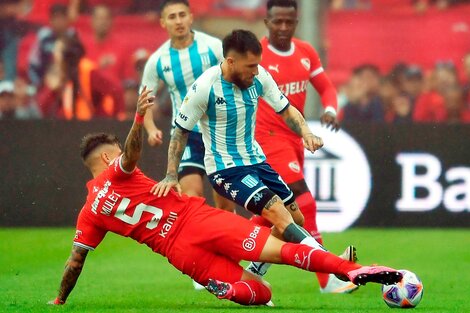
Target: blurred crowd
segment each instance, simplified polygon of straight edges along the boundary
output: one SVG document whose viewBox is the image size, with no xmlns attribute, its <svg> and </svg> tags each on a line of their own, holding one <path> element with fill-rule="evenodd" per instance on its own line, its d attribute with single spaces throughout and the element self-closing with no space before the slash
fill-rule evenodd
<svg viewBox="0 0 470 313">
<path fill-rule="evenodd" d="M 425 72 L 418 66 L 399 63 L 388 73 L 382 75 L 377 66 L 370 64 L 360 65 L 354 69 L 349 81 L 339 88 L 340 120 L 347 122 L 375 122 L 398 123 L 424 122 L 445 123 L 470 123 L 470 53 L 464 59 L 465 84 L 460 82 L 456 66 L 451 61 L 438 61 L 432 70 Z"/>
<path fill-rule="evenodd" d="M 47 23 L 37 23 L 24 18 L 37 8 L 32 0 L 1 0 L 0 8 L 0 119 L 32 119 L 47 118 L 89 120 L 93 118 L 111 118 L 121 120 L 133 118 L 140 80 L 145 63 L 152 51 L 146 48 L 136 49 L 130 52 L 121 48 L 123 39 L 120 33 L 112 30 L 115 16 L 131 14 L 138 15 L 158 27 L 158 8 L 161 0 L 46 0 L 51 3 L 47 8 Z M 348 81 L 338 88 L 341 119 L 346 122 L 362 122 L 366 121 L 394 123 L 423 122 L 470 122 L 470 54 L 463 59 L 463 67 L 458 67 L 450 62 L 437 62 L 432 70 L 422 70 L 419 65 L 399 63 L 388 73 L 381 73 L 378 66 L 371 64 L 358 65 L 352 72 Z M 200 0 L 194 8 L 202 16 L 207 12 L 215 12 L 219 10 L 229 10 L 247 21 L 264 17 L 265 0 Z M 34 34 L 34 41 L 27 51 L 26 69 L 17 71 L 18 45 L 27 33 Z M 375 0 L 331 0 L 330 9 L 362 9 L 372 6 Z M 421 7 L 438 6 L 442 8 L 463 1 L 451 0 L 416 0 L 407 2 L 410 6 Z M 88 15 L 90 34 L 81 36 L 74 23 L 78 17 Z M 163 91 L 160 102 L 165 102 L 167 94 Z M 458 73 L 458 68 L 463 68 L 465 73 Z M 125 41 L 133 40 L 126 37 Z"/>
</svg>

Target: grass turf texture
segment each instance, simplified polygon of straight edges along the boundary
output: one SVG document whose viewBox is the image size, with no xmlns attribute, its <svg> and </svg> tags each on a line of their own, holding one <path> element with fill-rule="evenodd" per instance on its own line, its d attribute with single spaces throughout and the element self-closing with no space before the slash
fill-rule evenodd
<svg viewBox="0 0 470 313">
<path fill-rule="evenodd" d="M 272 266 L 266 277 L 273 287 L 275 308 L 261 307 L 245 307 L 226 301 L 220 301 L 205 291 L 197 292 L 193 290 L 190 279 L 177 271 L 162 257 L 153 253 L 147 247 L 109 233 L 96 251 L 89 253 L 83 272 L 66 305 L 60 308 L 46 305 L 47 301 L 55 298 L 65 262 L 70 252 L 74 229 L 16 229 L 2 228 L 0 234 L 0 312 L 241 312 L 387 312 L 391 310 L 383 303 L 379 285 L 369 284 L 350 295 L 320 295 L 314 274 L 285 266 Z M 424 298 L 415 311 L 424 312 L 470 312 L 470 230 L 374 229 L 354 229 L 338 234 L 324 234 L 325 245 L 333 252 L 340 253 L 350 242 L 358 247 L 359 262 L 363 264 L 379 263 L 416 272 L 424 284 Z"/>
</svg>

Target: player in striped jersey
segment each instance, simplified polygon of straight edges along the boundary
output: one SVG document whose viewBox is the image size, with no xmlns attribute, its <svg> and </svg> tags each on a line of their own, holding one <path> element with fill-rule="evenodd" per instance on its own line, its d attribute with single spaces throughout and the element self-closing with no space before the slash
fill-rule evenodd
<svg viewBox="0 0 470 313">
<path fill-rule="evenodd" d="M 193 19 L 187 0 L 164 0 L 160 6 L 161 25 L 168 33 L 170 38 L 151 55 L 145 67 L 141 86 L 147 86 L 155 92 L 162 81 L 166 85 L 171 97 L 173 117 L 173 121 L 185 96 L 193 82 L 207 69 L 223 61 L 222 44 L 219 39 L 191 29 Z M 204 147 L 198 124 L 190 129 L 188 143 L 183 155 L 183 158 L 178 170 L 178 174 L 183 192 L 192 196 L 203 196 L 203 175 L 205 175 L 204 160 Z M 154 122 L 152 110 L 147 110 L 145 117 L 145 128 L 148 134 L 148 141 L 151 146 L 162 144 L 162 131 L 157 128 Z M 235 208 L 235 204 L 214 192 L 214 198 L 216 206 L 225 210 L 233 212 Z M 194 285 L 197 290 L 202 287 Z"/>
<path fill-rule="evenodd" d="M 277 173 L 267 164 L 262 150 L 254 138 L 254 130 L 258 100 L 261 95 L 285 121 L 293 131 L 303 138 L 305 147 L 312 153 L 323 145 L 322 139 L 311 132 L 299 111 L 293 107 L 279 89 L 269 73 L 259 65 L 261 58 L 261 45 L 254 34 L 245 30 L 235 30 L 223 39 L 224 62 L 219 66 L 215 66 L 203 73 L 193 84 L 184 100 L 175 122 L 176 127 L 169 145 L 167 175 L 157 186 L 153 192 L 158 196 L 166 195 L 174 186 L 180 192 L 177 175 L 177 169 L 183 153 L 190 130 L 200 121 L 205 148 L 205 165 L 208 176 L 215 190 L 221 195 L 234 201 L 256 214 L 261 215 L 274 225 L 273 234 L 287 241 L 306 244 L 319 249 L 325 249 L 299 225 L 303 224 L 303 217 L 298 208 L 292 192 Z"/>
</svg>

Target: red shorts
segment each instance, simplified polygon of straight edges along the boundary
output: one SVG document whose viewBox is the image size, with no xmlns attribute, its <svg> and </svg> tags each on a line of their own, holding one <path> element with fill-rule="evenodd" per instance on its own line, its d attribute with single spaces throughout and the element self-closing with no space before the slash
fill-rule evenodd
<svg viewBox="0 0 470 313">
<path fill-rule="evenodd" d="M 190 276 L 200 284 L 206 285 L 210 278 L 232 283 L 241 280 L 243 269 L 238 263 L 242 260 L 257 261 L 270 234 L 271 229 L 257 225 L 238 215 L 204 205 L 189 217 L 180 227 L 182 227 L 167 255 L 169 262 L 182 272 Z"/>
<path fill-rule="evenodd" d="M 259 136 L 255 138 L 261 146 L 267 158 L 267 162 L 282 178 L 287 184 L 290 184 L 304 179 L 303 169 L 304 161 L 304 149 L 302 140 L 298 138 L 288 139 L 278 136 Z"/>
</svg>

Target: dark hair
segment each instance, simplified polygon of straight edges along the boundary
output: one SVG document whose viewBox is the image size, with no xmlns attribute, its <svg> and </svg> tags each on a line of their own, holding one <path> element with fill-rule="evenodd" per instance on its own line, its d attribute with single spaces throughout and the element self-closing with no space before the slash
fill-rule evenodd
<svg viewBox="0 0 470 313">
<path fill-rule="evenodd" d="M 288 8 L 293 7 L 296 11 L 297 9 L 297 2 L 294 0 L 268 0 L 267 3 L 267 11 L 269 11 L 272 7 L 276 6 L 277 7 L 286 7 Z"/>
<path fill-rule="evenodd" d="M 49 17 L 54 17 L 59 15 L 62 16 L 68 16 L 68 7 L 62 4 L 55 4 L 51 6 L 49 10 Z"/>
<path fill-rule="evenodd" d="M 250 52 L 256 55 L 260 55 L 262 52 L 262 48 L 260 43 L 258 39 L 255 34 L 247 30 L 238 29 L 233 31 L 223 39 L 223 56 L 226 57 L 229 51 L 233 50 L 240 54 L 244 54 Z"/>
<path fill-rule="evenodd" d="M 86 160 L 92 151 L 93 152 L 97 148 L 102 145 L 106 144 L 115 145 L 119 146 L 121 149 L 121 145 L 118 138 L 115 135 L 106 133 L 92 133 L 84 136 L 81 141 L 80 148 L 80 154 L 83 161 L 87 161 Z"/>
<path fill-rule="evenodd" d="M 183 4 L 187 6 L 188 8 L 190 7 L 189 4 L 188 0 L 166 0 L 162 1 L 159 7 L 159 9 L 160 15 L 166 6 L 174 4 Z"/>
</svg>

